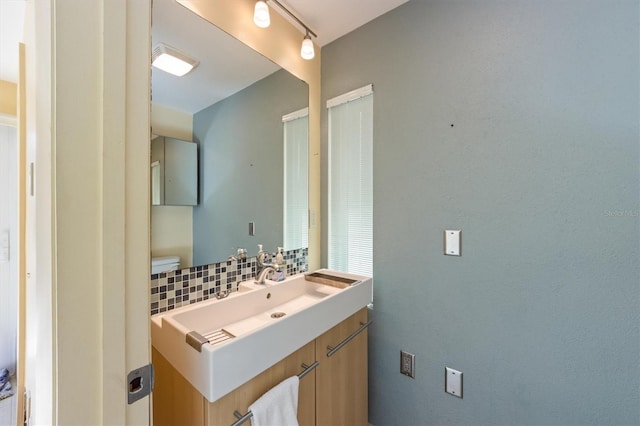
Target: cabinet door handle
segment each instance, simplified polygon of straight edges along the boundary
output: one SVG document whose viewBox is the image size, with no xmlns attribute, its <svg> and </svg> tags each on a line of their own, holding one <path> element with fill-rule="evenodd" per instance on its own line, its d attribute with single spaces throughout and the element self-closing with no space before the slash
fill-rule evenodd
<svg viewBox="0 0 640 426">
<path fill-rule="evenodd" d="M 370 320 L 365 323 L 360 322 L 361 326 L 357 330 L 342 341 L 335 347 L 327 346 L 328 351 L 327 353 L 327 357 L 331 357 L 334 354 L 353 339 L 359 334 L 367 328 L 372 322 L 372 320 Z"/>
</svg>

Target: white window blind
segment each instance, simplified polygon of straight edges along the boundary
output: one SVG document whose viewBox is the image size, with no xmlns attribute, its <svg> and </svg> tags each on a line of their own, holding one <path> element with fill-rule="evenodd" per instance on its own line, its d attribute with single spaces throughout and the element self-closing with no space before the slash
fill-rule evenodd
<svg viewBox="0 0 640 426">
<path fill-rule="evenodd" d="M 308 247 L 308 108 L 283 116 L 284 138 L 284 209 L 283 244 L 285 249 L 289 250 Z"/>
<path fill-rule="evenodd" d="M 371 276 L 373 272 L 373 170 L 373 95 L 372 86 L 370 85 L 327 101 L 329 112 L 328 195 L 328 267 L 332 269 Z"/>
</svg>

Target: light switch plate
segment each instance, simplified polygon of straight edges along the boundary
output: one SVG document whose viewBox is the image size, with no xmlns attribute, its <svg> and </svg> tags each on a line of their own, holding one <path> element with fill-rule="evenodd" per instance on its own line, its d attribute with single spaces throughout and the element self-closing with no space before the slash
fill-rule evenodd
<svg viewBox="0 0 640 426">
<path fill-rule="evenodd" d="M 461 230 L 444 230 L 444 254 L 451 256 L 461 256 Z"/>
<path fill-rule="evenodd" d="M 445 367 L 445 392 L 457 397 L 462 398 L 463 396 L 463 373 L 448 367 Z"/>
<path fill-rule="evenodd" d="M 0 262 L 8 262 L 10 258 L 10 246 L 9 231 L 4 231 L 0 236 Z"/>
<path fill-rule="evenodd" d="M 308 213 L 309 213 L 308 221 L 309 223 L 308 225 L 310 229 L 314 229 L 317 228 L 317 214 L 316 210 L 309 209 Z"/>
</svg>

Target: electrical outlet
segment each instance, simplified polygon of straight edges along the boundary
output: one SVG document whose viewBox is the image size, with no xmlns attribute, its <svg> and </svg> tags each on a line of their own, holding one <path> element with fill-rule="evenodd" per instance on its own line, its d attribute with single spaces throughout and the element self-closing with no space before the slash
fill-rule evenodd
<svg viewBox="0 0 640 426">
<path fill-rule="evenodd" d="M 445 392 L 460 398 L 464 397 L 463 396 L 463 373 L 459 371 L 455 370 L 451 368 L 445 367 Z"/>
<path fill-rule="evenodd" d="M 415 355 L 401 350 L 401 354 L 400 373 L 415 379 Z"/>
</svg>

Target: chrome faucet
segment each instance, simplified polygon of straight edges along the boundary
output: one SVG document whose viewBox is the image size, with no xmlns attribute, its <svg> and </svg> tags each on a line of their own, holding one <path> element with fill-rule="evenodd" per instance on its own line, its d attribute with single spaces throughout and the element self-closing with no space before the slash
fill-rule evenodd
<svg viewBox="0 0 640 426">
<path fill-rule="evenodd" d="M 266 284 L 265 280 L 269 274 L 269 273 L 273 273 L 277 271 L 276 270 L 273 266 L 269 265 L 264 265 L 263 267 L 257 275 L 256 278 L 255 283 L 258 284 Z"/>
</svg>

